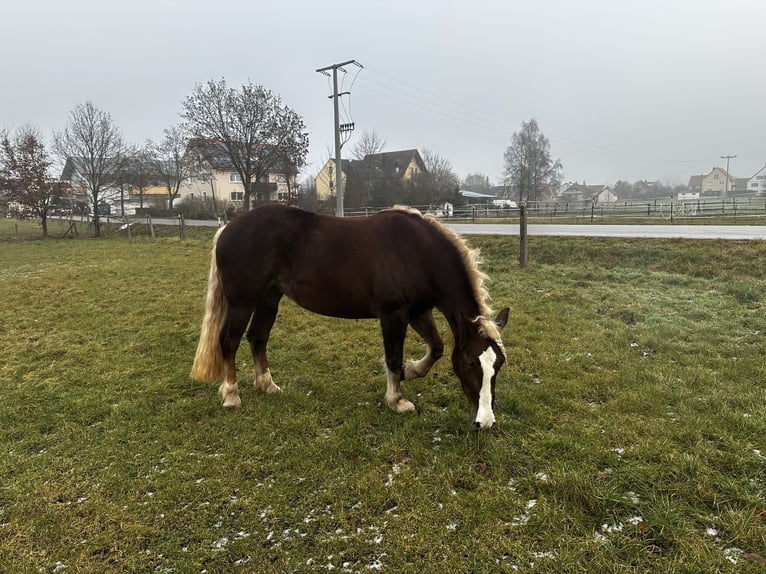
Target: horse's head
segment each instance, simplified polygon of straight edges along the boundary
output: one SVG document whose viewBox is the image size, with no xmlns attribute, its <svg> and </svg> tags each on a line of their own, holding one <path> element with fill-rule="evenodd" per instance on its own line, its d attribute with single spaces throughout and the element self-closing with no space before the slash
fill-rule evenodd
<svg viewBox="0 0 766 574">
<path fill-rule="evenodd" d="M 476 429 L 489 429 L 496 422 L 493 410 L 495 393 L 495 382 L 497 374 L 505 361 L 505 354 L 500 335 L 500 331 L 508 321 L 509 308 L 505 308 L 500 312 L 495 320 L 483 317 L 471 319 L 461 317 L 461 324 L 452 357 L 453 368 L 471 405 L 471 421 Z"/>
</svg>

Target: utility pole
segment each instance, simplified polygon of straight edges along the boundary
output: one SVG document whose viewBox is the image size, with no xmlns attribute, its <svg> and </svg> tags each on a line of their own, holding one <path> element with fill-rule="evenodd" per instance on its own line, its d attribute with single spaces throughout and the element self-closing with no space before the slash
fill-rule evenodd
<svg viewBox="0 0 766 574">
<path fill-rule="evenodd" d="M 354 60 L 348 60 L 346 61 L 334 64 L 316 70 L 316 72 L 329 76 L 329 70 L 332 70 L 333 86 L 333 93 L 329 98 L 333 99 L 334 115 L 335 160 L 336 176 L 336 215 L 340 217 L 344 216 L 341 158 L 341 131 L 351 131 L 353 128 L 353 124 L 348 124 L 340 125 L 339 114 L 339 96 L 350 94 L 348 92 L 338 93 L 338 88 L 337 73 L 339 68 L 343 71 L 343 66 L 351 64 L 362 66 Z"/>
<path fill-rule="evenodd" d="M 729 163 L 730 159 L 736 158 L 736 155 L 722 155 L 720 159 L 726 159 L 726 176 L 724 192 L 723 199 L 725 200 L 728 194 L 729 178 Z"/>
</svg>

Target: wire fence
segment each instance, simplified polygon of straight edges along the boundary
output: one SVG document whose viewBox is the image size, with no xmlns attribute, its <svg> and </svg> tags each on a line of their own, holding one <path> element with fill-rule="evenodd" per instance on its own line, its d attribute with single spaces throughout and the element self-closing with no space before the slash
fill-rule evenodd
<svg viewBox="0 0 766 574">
<path fill-rule="evenodd" d="M 660 198 L 641 201 L 622 201 L 600 204 L 589 200 L 581 201 L 531 202 L 526 205 L 528 218 L 558 220 L 570 219 L 580 221 L 616 220 L 625 219 L 645 221 L 666 222 L 729 218 L 766 218 L 766 196 L 759 195 L 727 197 L 726 199 L 706 199 L 680 200 L 673 198 Z M 489 204 L 476 204 L 457 207 L 446 207 L 442 205 L 417 205 L 411 206 L 425 213 L 455 221 L 470 222 L 484 220 L 501 220 L 518 221 L 521 212 L 518 207 L 499 207 Z M 344 211 L 345 217 L 366 217 L 388 208 L 380 207 L 355 208 Z"/>
</svg>

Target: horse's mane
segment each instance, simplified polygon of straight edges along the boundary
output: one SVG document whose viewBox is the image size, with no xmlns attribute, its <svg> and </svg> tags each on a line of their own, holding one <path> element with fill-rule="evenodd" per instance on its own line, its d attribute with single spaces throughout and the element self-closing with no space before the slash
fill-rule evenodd
<svg viewBox="0 0 766 574">
<path fill-rule="evenodd" d="M 479 307 L 479 316 L 474 318 L 474 322 L 479 323 L 479 329 L 481 334 L 494 340 L 502 347 L 500 332 L 494 320 L 492 311 L 488 304 L 489 296 L 484 284 L 489 277 L 478 268 L 482 261 L 479 248 L 470 248 L 461 235 L 445 226 L 435 217 L 428 214 L 424 215 L 419 210 L 406 206 L 397 205 L 391 209 L 402 211 L 419 216 L 447 239 L 456 249 L 462 262 L 469 279 L 472 291 Z"/>
</svg>

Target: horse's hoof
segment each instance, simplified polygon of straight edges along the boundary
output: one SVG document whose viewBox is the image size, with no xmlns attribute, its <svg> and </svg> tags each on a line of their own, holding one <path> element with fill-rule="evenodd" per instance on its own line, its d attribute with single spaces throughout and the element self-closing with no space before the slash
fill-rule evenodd
<svg viewBox="0 0 766 574">
<path fill-rule="evenodd" d="M 404 366 L 404 380 L 410 380 L 424 376 L 418 371 L 417 367 L 416 362 L 412 360 L 408 360 Z"/>
<path fill-rule="evenodd" d="M 281 388 L 274 383 L 271 377 L 270 371 L 260 375 L 257 375 L 254 384 L 256 390 L 269 394 L 274 393 L 280 392 Z"/>
<path fill-rule="evenodd" d="M 222 406 L 229 409 L 235 409 L 241 407 L 241 400 L 239 396 L 238 389 L 236 384 L 228 384 L 224 382 L 218 387 L 218 394 L 219 398 L 222 402 Z"/>
<path fill-rule="evenodd" d="M 241 400 L 239 396 L 234 397 L 226 397 L 223 401 L 222 406 L 227 409 L 233 410 L 237 409 L 241 407 Z"/>
<path fill-rule="evenodd" d="M 405 399 L 402 399 L 396 403 L 393 408 L 396 412 L 400 414 L 409 413 L 416 413 L 417 409 L 413 403 Z"/>
</svg>

